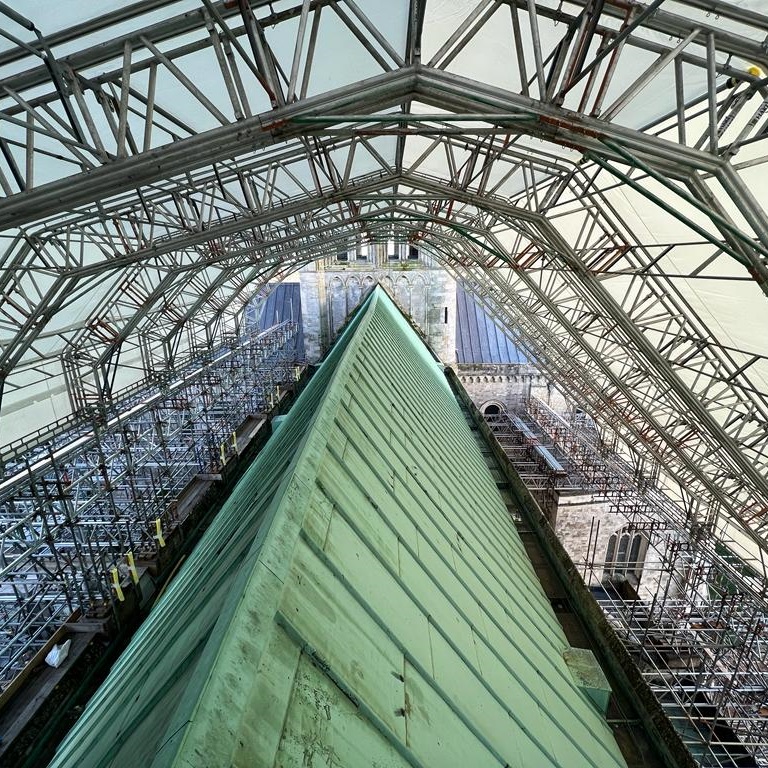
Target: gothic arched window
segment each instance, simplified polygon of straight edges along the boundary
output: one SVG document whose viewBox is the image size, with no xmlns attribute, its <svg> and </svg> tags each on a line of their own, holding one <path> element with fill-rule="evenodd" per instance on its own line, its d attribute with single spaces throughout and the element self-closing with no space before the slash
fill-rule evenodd
<svg viewBox="0 0 768 768">
<path fill-rule="evenodd" d="M 605 559 L 604 578 L 619 577 L 630 578 L 634 583 L 638 583 L 642 574 L 648 543 L 647 537 L 644 533 L 635 531 L 631 526 L 625 526 L 622 530 L 610 536 L 607 546 Z"/>
</svg>

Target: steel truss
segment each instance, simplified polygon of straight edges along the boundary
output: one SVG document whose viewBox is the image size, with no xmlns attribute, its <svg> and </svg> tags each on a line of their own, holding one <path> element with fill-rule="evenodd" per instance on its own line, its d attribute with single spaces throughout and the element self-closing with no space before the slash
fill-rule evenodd
<svg viewBox="0 0 768 768">
<path fill-rule="evenodd" d="M 592 533 L 578 563 L 587 584 L 598 589 L 598 601 L 695 758 L 704 766 L 728 766 L 750 754 L 762 765 L 768 764 L 768 715 L 765 693 L 768 688 L 768 646 L 764 639 L 768 609 L 768 595 L 758 572 L 721 543 L 695 529 L 656 481 L 657 467 L 633 463 L 615 452 L 615 435 L 586 431 L 533 396 L 520 403 L 521 412 L 534 421 L 568 458 L 569 463 L 582 477 L 582 491 L 608 503 L 610 512 L 620 515 L 622 530 L 642 533 L 648 544 L 639 589 L 626 590 L 611 584 L 611 563 L 606 562 L 606 553 L 593 546 Z"/>
<path fill-rule="evenodd" d="M 250 416 L 271 410 L 284 387 L 297 379 L 294 339 L 297 328 L 289 321 L 262 333 L 253 333 L 219 348 L 185 368 L 165 382 L 135 392 L 107 408 L 92 407 L 90 417 L 74 429 L 64 429 L 33 448 L 21 443 L 9 450 L 0 487 L 0 514 L 3 520 L 0 549 L 0 686 L 4 688 L 75 610 L 84 615 L 98 614 L 122 597 L 117 586 L 133 565 L 152 560 L 184 519 L 175 502 L 188 483 L 199 474 L 215 475 L 238 450 L 237 430 Z"/>
<path fill-rule="evenodd" d="M 739 520 L 742 532 L 759 550 L 766 548 L 759 531 L 766 498 L 766 435 L 761 417 L 744 433 L 756 413 L 766 411 L 767 397 L 745 379 L 744 389 L 734 390 L 720 376 L 728 369 L 739 375 L 728 351 L 711 345 L 696 360 L 696 386 L 682 386 L 681 375 L 690 365 L 698 320 L 685 313 L 685 303 L 677 303 L 673 289 L 661 294 L 652 282 L 638 279 L 624 297 L 625 311 L 581 263 L 570 270 L 549 263 L 533 274 L 510 263 L 493 234 L 467 231 L 460 236 L 451 235 L 443 249 L 463 253 L 463 265 L 456 258 L 450 266 L 456 275 L 477 290 L 481 301 L 507 323 L 530 354 L 571 397 L 630 444 L 660 464 L 664 471 L 678 483 L 677 497 L 713 534 L 721 535 L 731 520 Z M 631 317 L 655 319 L 658 311 L 665 324 L 660 347 L 679 351 L 669 357 L 660 355 Z M 583 283 L 594 280 L 594 291 L 584 292 Z M 638 254 L 634 274 L 642 269 L 643 258 Z M 525 257 L 547 259 L 545 253 L 530 254 Z M 544 220 L 537 225 L 543 230 L 550 229 Z M 739 436 L 747 439 L 739 450 Z"/>
<path fill-rule="evenodd" d="M 761 383 L 750 380 L 750 369 L 765 366 L 766 357 L 729 347 L 686 300 L 679 281 L 703 276 L 737 280 L 732 264 L 742 264 L 764 286 L 767 227 L 763 209 L 750 195 L 732 159 L 739 148 L 760 144 L 764 121 L 740 119 L 761 100 L 765 85 L 734 60 L 765 64 L 763 49 L 752 40 L 764 17 L 716 9 L 744 26 L 740 36 L 706 20 L 706 3 L 694 3 L 691 19 L 639 6 L 625 20 L 611 4 L 478 4 L 427 62 L 419 59 L 424 4 L 412 2 L 407 47 L 401 54 L 357 4 L 349 3 L 221 4 L 206 2 L 200 8 L 142 28 L 141 17 L 158 3 L 141 3 L 91 24 L 89 33 L 106 35 L 115 24 L 130 21 L 137 30 L 55 60 L 52 45 L 78 36 L 74 30 L 3 54 L 8 142 L 26 151 L 22 183 L 8 182 L 0 213 L 8 224 L 31 223 L 10 240 L 0 281 L 3 296 L 0 363 L 7 397 L 58 377 L 76 402 L 108 400 L 130 372 L 139 380 L 222 338 L 253 290 L 308 261 L 332 252 L 342 240 L 395 225 L 403 238 L 442 242 L 473 231 L 482 242 L 466 258 L 467 243 L 444 250 L 446 263 L 476 263 L 462 274 L 477 288 L 491 270 L 498 304 L 515 291 L 544 319 L 537 331 L 556 346 L 564 331 L 574 338 L 563 352 L 607 384 L 594 412 L 632 423 L 624 429 L 675 468 L 672 474 L 718 501 L 728 515 L 759 529 L 766 509 L 765 465 L 768 413 Z M 450 63 L 470 48 L 497 13 L 507 13 L 513 39 L 544 25 L 563 25 L 563 39 L 578 41 L 516 63 L 523 76 L 518 93 L 470 80 Z M 355 37 L 380 73 L 323 95 L 310 86 L 322 14 L 330 14 Z M 643 243 L 622 218 L 610 194 L 619 180 L 651 197 L 686 226 L 687 242 Z M 662 71 L 664 63 L 676 66 L 676 110 L 638 131 L 614 121 Z M 606 107 L 605 94 L 620 83 L 621 62 L 631 48 L 658 58 Z M 163 77 L 188 93 L 197 130 L 152 90 Z M 190 77 L 204 56 L 224 80 L 227 105 Z M 270 45 L 268 28 L 297 24 L 289 63 Z M 686 100 L 683 67 L 713 74 L 710 91 Z M 35 160 L 50 152 L 63 159 L 58 179 L 34 180 Z M 713 187 L 723 188 L 744 214 L 738 223 L 717 203 Z M 685 132 L 703 108 L 715 119 L 700 137 Z M 666 48 L 657 41 L 659 31 L 684 41 Z M 566 222 L 577 238 L 569 244 L 559 232 Z M 429 177 L 439 160 L 444 176 Z M 578 111 L 566 108 L 576 93 Z M 449 114 L 424 113 L 432 105 Z M 88 183 L 71 183 L 83 171 Z M 268 110 L 255 112 L 259 97 Z M 395 140 L 394 156 L 383 148 Z"/>
</svg>

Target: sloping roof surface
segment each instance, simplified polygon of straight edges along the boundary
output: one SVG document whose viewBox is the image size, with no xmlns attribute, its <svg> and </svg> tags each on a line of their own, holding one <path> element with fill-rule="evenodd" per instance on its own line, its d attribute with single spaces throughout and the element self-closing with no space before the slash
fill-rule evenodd
<svg viewBox="0 0 768 768">
<path fill-rule="evenodd" d="M 381 289 L 373 293 L 235 492 L 59 750 L 53 766 L 198 766 L 263 765 L 406 766 L 619 767 L 625 765 L 608 725 L 575 684 L 562 657 L 569 645 L 537 578 L 486 463 L 441 370 Z"/>
<path fill-rule="evenodd" d="M 462 286 L 457 285 L 456 297 L 457 307 L 456 345 L 457 362 L 463 364 L 522 364 L 528 361 L 523 351 L 493 319 L 483 307 Z"/>
<path fill-rule="evenodd" d="M 259 329 L 263 331 L 289 319 L 298 324 L 298 332 L 296 336 L 296 348 L 300 359 L 304 359 L 304 341 L 302 319 L 300 283 L 280 283 L 271 291 L 263 305 L 259 320 Z"/>
</svg>

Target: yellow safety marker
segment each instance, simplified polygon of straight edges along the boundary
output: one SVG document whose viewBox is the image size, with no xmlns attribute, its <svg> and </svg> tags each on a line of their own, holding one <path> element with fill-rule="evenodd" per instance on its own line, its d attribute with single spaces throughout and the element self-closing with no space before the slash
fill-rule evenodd
<svg viewBox="0 0 768 768">
<path fill-rule="evenodd" d="M 131 551 L 126 553 L 126 558 L 131 576 L 134 584 L 139 584 L 139 578 L 135 564 L 133 555 Z"/>
<path fill-rule="evenodd" d="M 227 464 L 227 460 L 226 453 L 225 442 L 220 443 L 220 461 L 222 466 Z"/>
<path fill-rule="evenodd" d="M 231 434 L 232 442 L 232 447 L 236 454 L 238 451 L 237 440 L 237 436 L 236 432 L 233 431 Z"/>
<path fill-rule="evenodd" d="M 746 67 L 746 73 L 753 77 L 761 80 L 765 77 L 765 73 L 762 68 L 753 64 Z M 742 82 L 738 77 L 732 76 L 726 82 L 727 87 L 732 88 L 737 87 Z"/>
<path fill-rule="evenodd" d="M 119 575 L 117 567 L 113 567 L 110 572 L 111 572 L 112 582 L 112 586 L 115 591 L 117 597 L 120 602 L 124 602 L 124 595 L 120 583 Z"/>
<path fill-rule="evenodd" d="M 157 540 L 160 547 L 165 547 L 165 541 L 162 532 L 161 521 L 158 517 L 155 521 L 156 533 L 154 537 Z"/>
</svg>

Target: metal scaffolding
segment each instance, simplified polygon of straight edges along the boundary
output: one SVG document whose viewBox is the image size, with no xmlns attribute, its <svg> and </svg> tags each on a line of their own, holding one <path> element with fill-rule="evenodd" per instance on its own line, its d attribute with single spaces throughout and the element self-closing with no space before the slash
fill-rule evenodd
<svg viewBox="0 0 768 768">
<path fill-rule="evenodd" d="M 0 688 L 5 687 L 62 624 L 74 615 L 102 615 L 116 599 L 122 599 L 120 583 L 125 576 L 137 577 L 137 565 L 153 560 L 182 519 L 174 502 L 195 475 L 215 475 L 238 451 L 238 429 L 248 417 L 271 410 L 284 388 L 298 378 L 294 340 L 298 328 L 287 321 L 262 333 L 253 333 L 211 352 L 161 384 L 135 391 L 107 408 L 90 408 L 90 417 L 74 429 L 65 429 L 41 443 L 30 438 L 11 446 L 5 457 L 0 494 Z"/>
<path fill-rule="evenodd" d="M 517 409 L 513 414 L 501 409 L 499 413 L 486 413 L 485 418 L 502 448 L 516 470 L 549 519 L 554 520 L 560 493 L 577 490 L 577 486 L 564 465 L 560 462 L 553 445 L 538 433 L 536 424 L 529 419 L 521 409 Z"/>
<path fill-rule="evenodd" d="M 768 765 L 768 597 L 761 574 L 763 566 L 738 556 L 725 543 L 707 535 L 706 527 L 685 513 L 666 493 L 655 466 L 635 466 L 619 454 L 612 434 L 601 433 L 584 421 L 582 413 L 558 414 L 535 396 L 522 401 L 520 413 L 540 427 L 564 457 L 572 477 L 578 473 L 582 492 L 605 504 L 621 532 L 614 549 L 597 547 L 599 519 L 593 516 L 588 538 L 572 556 L 606 615 L 699 765 L 712 767 Z M 630 544 L 636 535 L 643 544 L 631 555 Z"/>
</svg>

